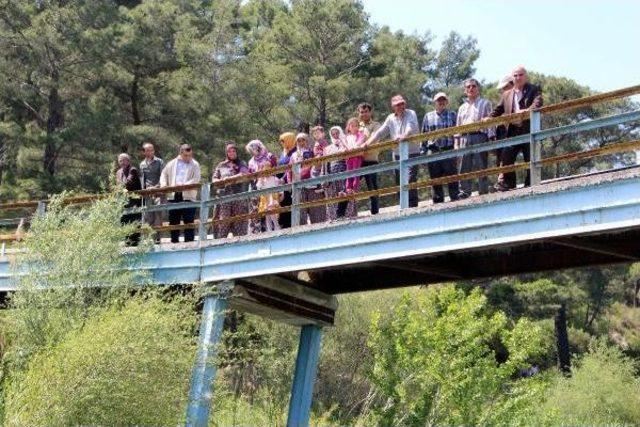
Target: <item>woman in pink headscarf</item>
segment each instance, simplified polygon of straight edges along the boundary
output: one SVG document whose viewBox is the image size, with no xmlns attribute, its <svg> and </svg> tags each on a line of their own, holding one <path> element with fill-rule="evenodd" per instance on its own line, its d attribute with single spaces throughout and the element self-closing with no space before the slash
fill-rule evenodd
<svg viewBox="0 0 640 427">
<path fill-rule="evenodd" d="M 272 167 L 277 166 L 278 160 L 274 154 L 270 153 L 263 143 L 259 140 L 256 139 L 249 142 L 244 149 L 252 156 L 248 163 L 249 173 L 255 173 L 261 170 L 263 164 L 267 163 Z M 264 224 L 264 218 L 255 218 L 249 220 L 249 234 L 257 234 L 261 232 L 265 229 Z M 250 213 L 257 213 L 259 210 L 259 197 L 255 197 L 251 199 L 251 204 Z M 256 181 L 252 181 L 251 186 L 251 190 L 257 190 Z"/>
</svg>

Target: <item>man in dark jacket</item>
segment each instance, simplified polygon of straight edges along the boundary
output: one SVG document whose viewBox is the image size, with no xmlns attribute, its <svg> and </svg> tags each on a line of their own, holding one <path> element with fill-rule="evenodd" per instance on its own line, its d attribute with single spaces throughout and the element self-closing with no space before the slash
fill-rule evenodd
<svg viewBox="0 0 640 427">
<path fill-rule="evenodd" d="M 118 185 L 121 185 L 129 192 L 141 190 L 141 183 L 138 169 L 132 166 L 130 157 L 127 153 L 123 153 L 118 156 L 118 162 L 119 168 L 116 173 L 116 180 Z M 126 214 L 122 216 L 121 221 L 124 224 L 133 223 L 141 221 L 141 216 L 140 212 L 135 214 Z M 135 246 L 139 243 L 140 237 L 140 233 L 132 233 L 127 240 L 127 244 Z M 133 208 L 141 206 L 141 198 L 130 198 L 125 208 Z"/>
<path fill-rule="evenodd" d="M 527 72 L 524 67 L 520 66 L 514 69 L 512 74 L 514 85 L 512 89 L 505 91 L 502 95 L 500 103 L 496 106 L 490 116 L 495 117 L 536 109 L 541 107 L 543 103 L 541 88 L 528 82 Z M 513 165 L 519 152 L 522 152 L 525 162 L 530 162 L 530 147 L 529 143 L 524 143 L 518 145 L 504 148 L 501 154 L 500 165 L 503 166 Z M 507 138 L 530 133 L 530 120 L 525 120 L 518 123 L 510 123 L 506 125 L 506 136 Z M 503 176 L 496 185 L 496 189 L 500 191 L 506 191 L 516 187 L 516 172 L 503 173 Z M 530 172 L 527 171 L 525 182 L 525 186 L 530 186 Z"/>
</svg>

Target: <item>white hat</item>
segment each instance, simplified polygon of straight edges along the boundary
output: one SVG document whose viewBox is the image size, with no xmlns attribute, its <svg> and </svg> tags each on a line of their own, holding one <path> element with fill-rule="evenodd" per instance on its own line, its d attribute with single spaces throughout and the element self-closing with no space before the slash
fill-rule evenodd
<svg viewBox="0 0 640 427">
<path fill-rule="evenodd" d="M 439 99 L 444 97 L 444 98 L 448 100 L 448 96 L 443 92 L 438 92 L 438 93 L 434 95 L 433 100 L 435 101 Z"/>
<path fill-rule="evenodd" d="M 501 79 L 497 86 L 497 89 L 504 89 L 507 85 L 512 84 L 514 83 L 513 78 L 511 75 L 507 75 Z"/>
<path fill-rule="evenodd" d="M 391 98 L 391 105 L 394 106 L 401 104 L 406 104 L 406 102 L 402 95 L 396 95 Z"/>
</svg>

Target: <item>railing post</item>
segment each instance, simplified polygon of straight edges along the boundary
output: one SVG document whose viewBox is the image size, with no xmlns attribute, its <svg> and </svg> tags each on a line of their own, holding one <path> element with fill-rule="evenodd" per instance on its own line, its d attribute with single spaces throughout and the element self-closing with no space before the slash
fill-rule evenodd
<svg viewBox="0 0 640 427">
<path fill-rule="evenodd" d="M 216 357 L 223 330 L 225 314 L 228 307 L 228 300 L 233 289 L 233 282 L 225 282 L 209 290 L 205 297 L 199 335 L 198 348 L 192 374 L 186 420 L 186 426 L 205 427 L 209 424 L 209 418 L 216 372 Z"/>
<path fill-rule="evenodd" d="M 36 215 L 38 216 L 42 216 L 45 214 L 46 210 L 46 202 L 41 200 L 37 202 L 39 203 L 38 204 L 36 210 Z"/>
<path fill-rule="evenodd" d="M 400 196 L 400 200 L 399 209 L 405 209 L 409 207 L 409 190 L 405 188 L 409 183 L 409 169 L 405 163 L 409 156 L 409 142 L 405 141 L 400 141 L 399 146 L 399 184 L 400 188 L 399 192 Z"/>
<path fill-rule="evenodd" d="M 301 167 L 300 163 L 294 163 L 292 167 L 292 194 L 291 217 L 291 226 L 294 227 L 300 225 L 300 212 L 301 192 L 300 181 Z"/>
<path fill-rule="evenodd" d="M 542 159 L 541 150 L 542 141 L 536 141 L 536 135 L 541 129 L 541 115 L 540 111 L 532 110 L 530 112 L 530 185 L 532 186 L 541 184 L 542 169 L 540 163 Z"/>
<path fill-rule="evenodd" d="M 199 219 L 200 221 L 198 229 L 198 237 L 200 242 L 204 242 L 207 238 L 207 223 L 209 216 L 209 207 L 208 203 L 210 196 L 210 183 L 205 183 L 201 185 L 200 196 L 200 208 Z"/>
</svg>

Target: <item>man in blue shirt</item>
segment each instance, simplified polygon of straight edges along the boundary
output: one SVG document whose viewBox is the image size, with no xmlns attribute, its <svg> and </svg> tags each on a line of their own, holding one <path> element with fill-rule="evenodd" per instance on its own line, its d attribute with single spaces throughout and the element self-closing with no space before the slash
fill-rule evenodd
<svg viewBox="0 0 640 427">
<path fill-rule="evenodd" d="M 443 92 L 439 92 L 434 96 L 435 110 L 425 114 L 422 124 L 422 133 L 432 132 L 436 130 L 456 126 L 456 113 L 447 108 L 449 103 L 447 95 Z M 431 179 L 454 175 L 457 175 L 457 170 L 456 157 L 435 162 L 428 163 L 428 168 Z M 454 140 L 453 136 L 447 136 L 433 140 L 429 140 L 422 143 L 422 154 L 433 154 L 454 149 Z M 432 188 L 432 199 L 434 204 L 444 202 L 444 190 L 442 185 L 434 185 Z M 458 200 L 459 196 L 459 185 L 458 180 L 447 184 L 450 201 Z"/>
</svg>

